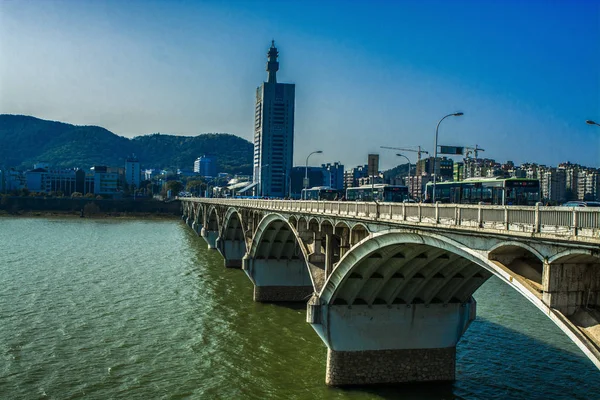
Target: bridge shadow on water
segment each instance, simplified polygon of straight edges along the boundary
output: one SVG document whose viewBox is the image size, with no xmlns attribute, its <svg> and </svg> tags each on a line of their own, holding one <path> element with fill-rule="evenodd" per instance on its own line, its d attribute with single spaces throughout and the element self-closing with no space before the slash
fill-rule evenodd
<svg viewBox="0 0 600 400">
<path fill-rule="evenodd" d="M 479 317 L 464 335 L 457 347 L 456 381 L 452 383 L 435 383 L 391 385 L 372 387 L 367 386 L 347 387 L 331 390 L 344 392 L 351 398 L 361 393 L 384 399 L 417 399 L 421 400 L 464 399 L 600 399 L 600 373 L 586 357 L 575 348 L 565 350 Z"/>
</svg>

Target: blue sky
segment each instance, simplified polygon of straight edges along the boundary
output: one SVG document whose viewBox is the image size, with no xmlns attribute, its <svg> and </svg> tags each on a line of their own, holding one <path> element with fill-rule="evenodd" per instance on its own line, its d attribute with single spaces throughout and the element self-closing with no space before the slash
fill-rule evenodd
<svg viewBox="0 0 600 400">
<path fill-rule="evenodd" d="M 600 168 L 600 127 L 584 124 L 586 119 L 600 120 L 600 2 L 596 1 L 232 1 L 0 1 L 0 113 L 23 114 L 84 125 L 99 125 L 126 137 L 157 132 L 191 136 L 207 132 L 229 132 L 252 141 L 255 88 L 265 79 L 266 52 L 273 38 L 280 52 L 278 81 L 296 83 L 295 163 L 303 166 L 306 155 L 317 148 L 324 153 L 311 156 L 311 163 L 340 161 L 348 167 L 366 163 L 368 152 L 379 152 L 383 169 L 405 161 L 379 146 L 410 147 L 421 145 L 432 152 L 437 121 L 449 112 L 464 111 L 464 117 L 446 119 L 439 128 L 439 145 L 478 145 L 487 151 L 479 154 L 499 161 L 534 162 L 553 166 L 565 160 Z M 414 162 L 416 153 L 404 153 Z"/>
</svg>

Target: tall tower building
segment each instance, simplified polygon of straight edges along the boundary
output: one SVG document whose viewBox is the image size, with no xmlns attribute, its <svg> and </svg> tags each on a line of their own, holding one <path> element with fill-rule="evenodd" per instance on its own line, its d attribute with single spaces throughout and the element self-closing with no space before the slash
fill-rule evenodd
<svg viewBox="0 0 600 400">
<path fill-rule="evenodd" d="M 256 95 L 254 145 L 253 182 L 257 183 L 256 195 L 260 196 L 277 197 L 285 197 L 289 192 L 290 179 L 293 160 L 294 121 L 295 91 L 295 84 L 277 83 L 276 74 L 279 68 L 277 49 L 273 42 L 267 54 L 268 60 L 266 67 L 268 74 L 268 81 L 257 88 Z"/>
<path fill-rule="evenodd" d="M 134 156 L 126 158 L 125 173 L 125 179 L 128 185 L 133 186 L 138 189 L 140 188 L 141 175 L 140 164 L 138 159 Z"/>
</svg>

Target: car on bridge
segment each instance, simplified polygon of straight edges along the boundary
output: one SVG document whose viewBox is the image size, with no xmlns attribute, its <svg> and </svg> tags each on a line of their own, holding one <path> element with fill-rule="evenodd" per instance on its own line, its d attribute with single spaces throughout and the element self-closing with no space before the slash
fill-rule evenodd
<svg viewBox="0 0 600 400">
<path fill-rule="evenodd" d="M 566 203 L 561 206 L 570 207 L 600 207 L 600 202 L 598 201 L 570 201 Z"/>
</svg>

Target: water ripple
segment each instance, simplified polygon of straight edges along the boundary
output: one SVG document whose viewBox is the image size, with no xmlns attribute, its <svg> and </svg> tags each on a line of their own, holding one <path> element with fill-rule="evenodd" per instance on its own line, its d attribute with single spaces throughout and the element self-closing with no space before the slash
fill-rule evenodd
<svg viewBox="0 0 600 400">
<path fill-rule="evenodd" d="M 222 258 L 180 221 L 136 221 L 4 218 L 0 219 L 0 278 L 0 399 L 50 398 L 55 399 L 151 399 L 420 399 L 595 399 L 600 391 L 600 373 L 563 334 L 533 306 L 493 278 L 476 293 L 479 315 L 457 346 L 457 381 L 451 384 L 345 389 L 329 388 L 324 385 L 326 348 L 305 320 L 305 309 L 252 302 L 252 285 L 241 271 L 223 268 Z"/>
</svg>

